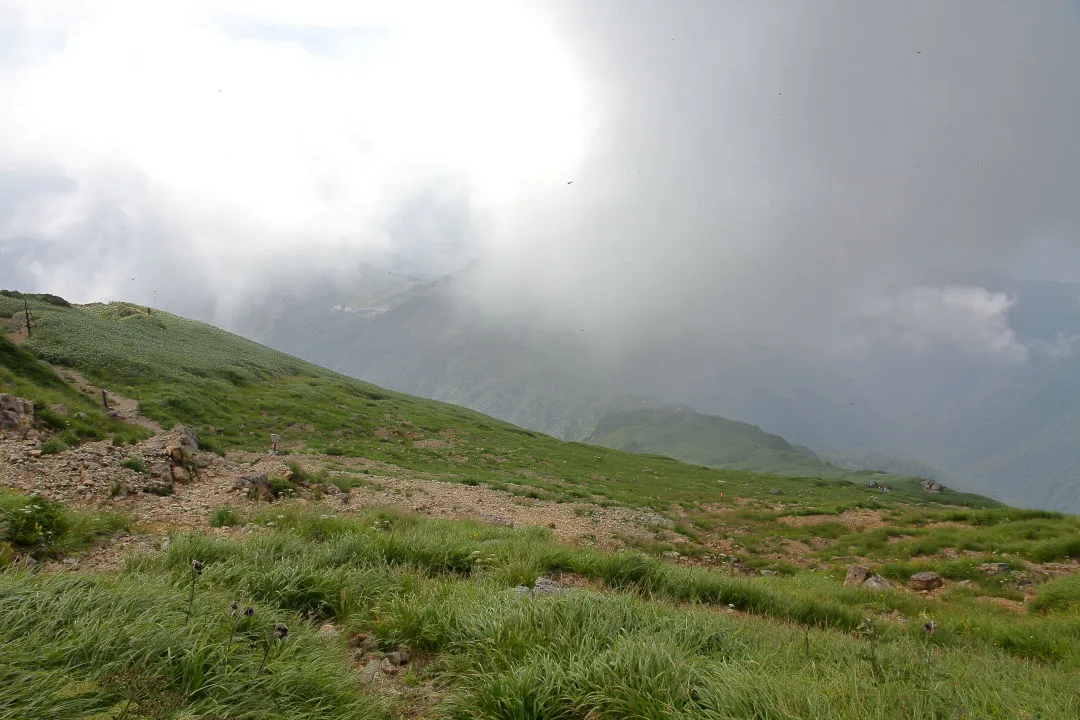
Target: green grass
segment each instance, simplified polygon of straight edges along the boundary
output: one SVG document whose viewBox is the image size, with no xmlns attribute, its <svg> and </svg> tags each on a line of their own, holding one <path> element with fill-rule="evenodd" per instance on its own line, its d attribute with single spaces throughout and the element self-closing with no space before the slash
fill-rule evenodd
<svg viewBox="0 0 1080 720">
<path fill-rule="evenodd" d="M 145 473 L 147 469 L 145 461 L 142 457 L 134 455 L 124 459 L 120 464 L 121 466 L 139 473 Z"/>
<path fill-rule="evenodd" d="M 0 678 L 6 687 L 19 687 L 19 692 L 0 692 L 0 717 L 30 720 L 61 718 L 120 718 L 129 698 L 135 701 L 127 718 L 149 718 L 153 703 L 174 703 L 191 717 L 215 718 L 234 717 L 327 719 L 388 718 L 385 704 L 363 695 L 335 649 L 318 638 L 313 628 L 274 607 L 256 603 L 253 619 L 234 635 L 228 597 L 209 591 L 198 594 L 198 622 L 185 622 L 186 592 L 163 577 L 134 576 L 115 580 L 74 575 L 36 575 L 9 573 L 0 575 L 0 611 L 5 619 L 0 631 Z M 264 672 L 256 674 L 263 653 L 261 645 L 278 620 L 288 621 L 290 633 L 284 642 L 274 644 Z M 158 685 L 110 682 L 110 676 L 132 672 L 145 679 L 158 678 Z"/>
<path fill-rule="evenodd" d="M 139 401 L 141 413 L 167 426 L 179 422 L 194 428 L 210 449 L 223 452 L 233 449 L 265 451 L 272 433 L 281 436 L 283 447 L 291 451 L 329 452 L 340 457 L 362 457 L 433 474 L 445 480 L 513 489 L 520 494 L 567 502 L 597 497 L 621 503 L 666 509 L 673 503 L 694 503 L 763 493 L 776 487 L 788 497 L 833 504 L 875 499 L 870 489 L 841 480 L 783 478 L 694 466 L 660 456 L 636 455 L 580 443 L 565 443 L 461 408 L 395 393 L 327 371 L 204 324 L 122 303 L 66 308 L 34 300 L 31 304 L 39 325 L 27 347 L 43 360 L 76 368 L 95 383 Z M 916 488 L 891 494 L 891 503 L 924 503 L 931 501 Z M 994 505 L 993 501 L 954 494 L 941 501 Z"/>
<path fill-rule="evenodd" d="M 242 517 L 234 508 L 229 505 L 223 505 L 215 510 L 210 517 L 210 526 L 217 528 L 238 526 L 244 524 Z"/>
<path fill-rule="evenodd" d="M 86 548 L 98 540 L 130 529 L 131 521 L 126 515 L 110 512 L 90 513 L 72 511 L 59 504 L 38 496 L 27 496 L 11 490 L 0 488 L 0 566 L 6 565 L 17 552 L 39 557 L 59 556 Z"/>
<path fill-rule="evenodd" d="M 593 443 L 630 452 L 665 454 L 656 457 L 671 456 L 687 463 L 711 467 L 742 470 L 799 478 L 812 478 L 847 482 L 863 488 L 871 481 L 911 495 L 927 498 L 933 497 L 923 491 L 918 478 L 882 473 L 849 470 L 829 463 L 804 450 L 797 449 L 781 437 L 766 432 L 755 426 L 721 417 L 696 413 L 692 408 L 671 406 L 613 411 L 602 417 L 587 441 Z M 984 497 L 950 491 L 945 492 L 951 504 L 973 504 L 981 506 L 988 504 Z"/>
<path fill-rule="evenodd" d="M 141 717 L 155 700 L 175 703 L 187 717 L 383 718 L 419 712 L 430 718 L 788 718 L 804 720 L 862 718 L 1073 718 L 1080 709 L 1080 624 L 1074 608 L 1022 616 L 966 597 L 945 604 L 905 594 L 847 588 L 823 576 L 738 578 L 706 570 L 673 566 L 633 553 L 608 553 L 560 545 L 544 529 L 514 530 L 474 523 L 428 520 L 377 508 L 348 519 L 305 503 L 280 503 L 250 519 L 264 531 L 233 540 L 190 534 L 173 535 L 165 554 L 134 557 L 119 575 L 0 573 L 0 679 L 34 692 L 0 694 L 0 718 L 117 717 L 130 698 Z M 376 651 L 408 647 L 415 658 L 397 687 L 418 689 L 416 696 L 383 691 L 359 682 L 345 641 L 355 631 L 371 635 Z M 530 599 L 511 590 L 557 572 L 590 580 L 591 587 Z M 284 643 L 271 641 L 265 670 L 257 673 L 271 628 L 282 621 L 291 629 Z M 194 559 L 204 564 L 195 586 L 192 622 L 186 620 Z M 256 609 L 249 622 L 228 608 L 231 601 Z M 155 683 L 114 682 L 125 673 L 156 679 Z M 329 637 L 315 631 L 327 621 L 342 631 Z M 932 637 L 920 630 L 925 617 L 939 623 Z"/>
<path fill-rule="evenodd" d="M 111 439 L 116 444 L 132 444 L 150 436 L 150 432 L 139 426 L 109 419 L 96 401 L 83 394 L 62 379 L 46 364 L 42 362 L 32 353 L 10 341 L 4 334 L 0 332 L 0 392 L 13 394 L 31 400 L 34 404 L 36 418 L 47 431 L 56 432 L 49 450 L 57 452 L 85 440 Z M 66 408 L 66 412 L 57 412 L 57 407 Z"/>
<path fill-rule="evenodd" d="M 1029 604 L 1029 609 L 1033 612 L 1071 612 L 1075 614 L 1080 605 L 1080 574 L 1073 574 L 1054 579 L 1040 586 L 1037 597 Z"/>
</svg>

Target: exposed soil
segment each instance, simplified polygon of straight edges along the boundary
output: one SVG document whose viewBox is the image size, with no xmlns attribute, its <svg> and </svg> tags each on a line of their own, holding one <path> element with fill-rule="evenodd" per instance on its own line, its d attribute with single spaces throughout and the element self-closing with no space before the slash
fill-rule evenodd
<svg viewBox="0 0 1080 720">
<path fill-rule="evenodd" d="M 777 522 L 793 527 L 804 527 L 831 522 L 840 523 L 850 530 L 859 531 L 875 529 L 880 527 L 884 527 L 888 524 L 882 520 L 883 514 L 882 512 L 864 508 L 855 508 L 838 515 L 781 516 Z"/>
</svg>

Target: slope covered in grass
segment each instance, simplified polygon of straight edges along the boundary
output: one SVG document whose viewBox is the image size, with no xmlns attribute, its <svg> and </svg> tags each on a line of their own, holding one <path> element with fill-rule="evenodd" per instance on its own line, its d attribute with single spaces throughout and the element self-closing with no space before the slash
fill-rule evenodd
<svg viewBox="0 0 1080 720">
<path fill-rule="evenodd" d="M 56 374 L 47 364 L 42 362 L 32 353 L 15 344 L 0 331 L 0 393 L 8 393 L 27 398 L 34 403 L 36 417 L 58 433 L 58 438 L 67 445 L 76 445 L 82 440 L 112 438 L 116 444 L 133 443 L 148 436 L 149 432 L 140 427 L 108 418 L 98 402 L 83 394 Z M 66 412 L 57 412 L 57 405 L 66 408 Z"/>
<path fill-rule="evenodd" d="M 783 718 L 790 720 L 989 718 L 1073 719 L 1080 712 L 1076 615 L 1016 617 L 990 606 L 959 600 L 949 606 L 899 593 L 851 589 L 821 578 L 731 578 L 700 570 L 673 567 L 635 554 L 607 554 L 557 545 L 545 532 L 426 520 L 376 510 L 347 520 L 313 509 L 281 507 L 253 521 L 265 529 L 240 541 L 188 535 L 174 537 L 166 553 L 134 560 L 117 577 L 0 574 L 0 678 L 26 692 L 0 694 L 0 718 L 117 717 L 129 700 L 143 717 L 158 703 L 170 703 L 193 717 L 338 718 L 428 717 L 433 718 Z M 410 650 L 411 660 L 390 682 L 364 683 L 362 668 L 398 647 Z M 512 589 L 553 571 L 580 580 L 574 588 L 535 598 Z M 255 611 L 249 619 L 229 609 L 232 601 Z M 272 635 L 276 622 L 290 628 L 284 641 Z M 122 681 L 135 668 L 147 682 Z M 203 562 L 202 574 L 193 576 L 191 561 Z M 922 626 L 931 619 L 937 623 L 931 635 Z"/>
<path fill-rule="evenodd" d="M 167 426 L 180 422 L 195 428 L 207 446 L 220 451 L 235 449 L 262 451 L 268 447 L 271 433 L 281 436 L 283 448 L 376 459 L 406 468 L 439 474 L 443 479 L 522 491 L 544 498 L 568 500 L 597 496 L 627 503 L 665 507 L 674 502 L 703 502 L 766 491 L 759 479 L 747 473 L 706 469 L 659 456 L 635 455 L 583 444 L 562 442 L 459 407 L 403 395 L 345 377 L 202 323 L 122 303 L 67 308 L 33 301 L 38 328 L 26 346 L 44 360 L 77 369 L 97 384 L 138 399 L 141 412 Z M 823 481 L 812 490 L 799 481 L 769 478 L 769 487 L 814 493 L 823 502 L 859 499 L 869 491 L 844 482 Z M 926 497 L 913 482 L 897 500 L 992 504 L 988 499 L 954 493 L 938 498 Z"/>
<path fill-rule="evenodd" d="M 768 433 L 753 425 L 717 416 L 701 414 L 688 407 L 659 407 L 610 412 L 601 419 L 593 433 L 587 438 L 588 442 L 631 452 L 651 452 L 667 454 L 689 463 L 708 466 L 803 477 L 853 477 L 854 473 L 824 462 L 808 451 L 794 446 L 780 436 Z"/>
</svg>

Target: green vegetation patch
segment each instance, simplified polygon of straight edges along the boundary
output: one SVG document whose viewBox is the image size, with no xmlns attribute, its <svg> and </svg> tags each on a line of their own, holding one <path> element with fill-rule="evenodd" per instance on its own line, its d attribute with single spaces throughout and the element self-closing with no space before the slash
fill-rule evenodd
<svg viewBox="0 0 1080 720">
<path fill-rule="evenodd" d="M 120 513 L 89 513 L 73 511 L 38 495 L 27 496 L 14 491 L 0 488 L 0 548 L 0 566 L 7 564 L 3 559 L 12 560 L 16 551 L 39 557 L 58 556 L 87 547 L 99 538 L 111 536 L 119 531 L 130 529 L 131 519 Z"/>
</svg>

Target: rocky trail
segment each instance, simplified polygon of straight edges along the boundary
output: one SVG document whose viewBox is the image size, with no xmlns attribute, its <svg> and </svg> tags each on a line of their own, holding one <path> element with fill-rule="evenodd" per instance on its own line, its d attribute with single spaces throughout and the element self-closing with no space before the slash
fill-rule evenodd
<svg viewBox="0 0 1080 720">
<path fill-rule="evenodd" d="M 135 445 L 119 447 L 108 441 L 89 442 L 56 454 L 43 454 L 40 436 L 25 440 L 16 433 L 0 436 L 0 486 L 60 501 L 75 508 L 119 511 L 131 515 L 134 530 L 79 555 L 49 564 L 56 569 L 117 569 L 128 553 L 160 550 L 171 531 L 196 530 L 216 534 L 258 532 L 258 527 L 210 528 L 209 521 L 214 510 L 227 504 L 244 516 L 272 507 L 263 494 L 249 492 L 253 478 L 257 491 L 266 478 L 290 478 L 292 465 L 325 481 L 301 490 L 297 503 L 318 503 L 335 513 L 350 514 L 372 507 L 397 508 L 429 517 L 473 520 L 511 527 L 546 527 L 560 540 L 611 548 L 622 544 L 615 536 L 654 539 L 657 521 L 670 522 L 650 511 L 627 508 L 574 505 L 517 496 L 487 487 L 440 481 L 439 477 L 365 459 L 302 453 L 291 454 L 232 452 L 224 457 L 200 450 L 197 436 L 181 425 L 166 430 L 147 418 L 138 416 L 136 400 L 109 392 L 110 407 L 126 421 L 137 421 L 155 435 Z M 72 370 L 57 368 L 62 375 L 86 393 L 101 392 Z M 343 478 L 352 490 L 343 493 L 332 480 Z"/>
</svg>

